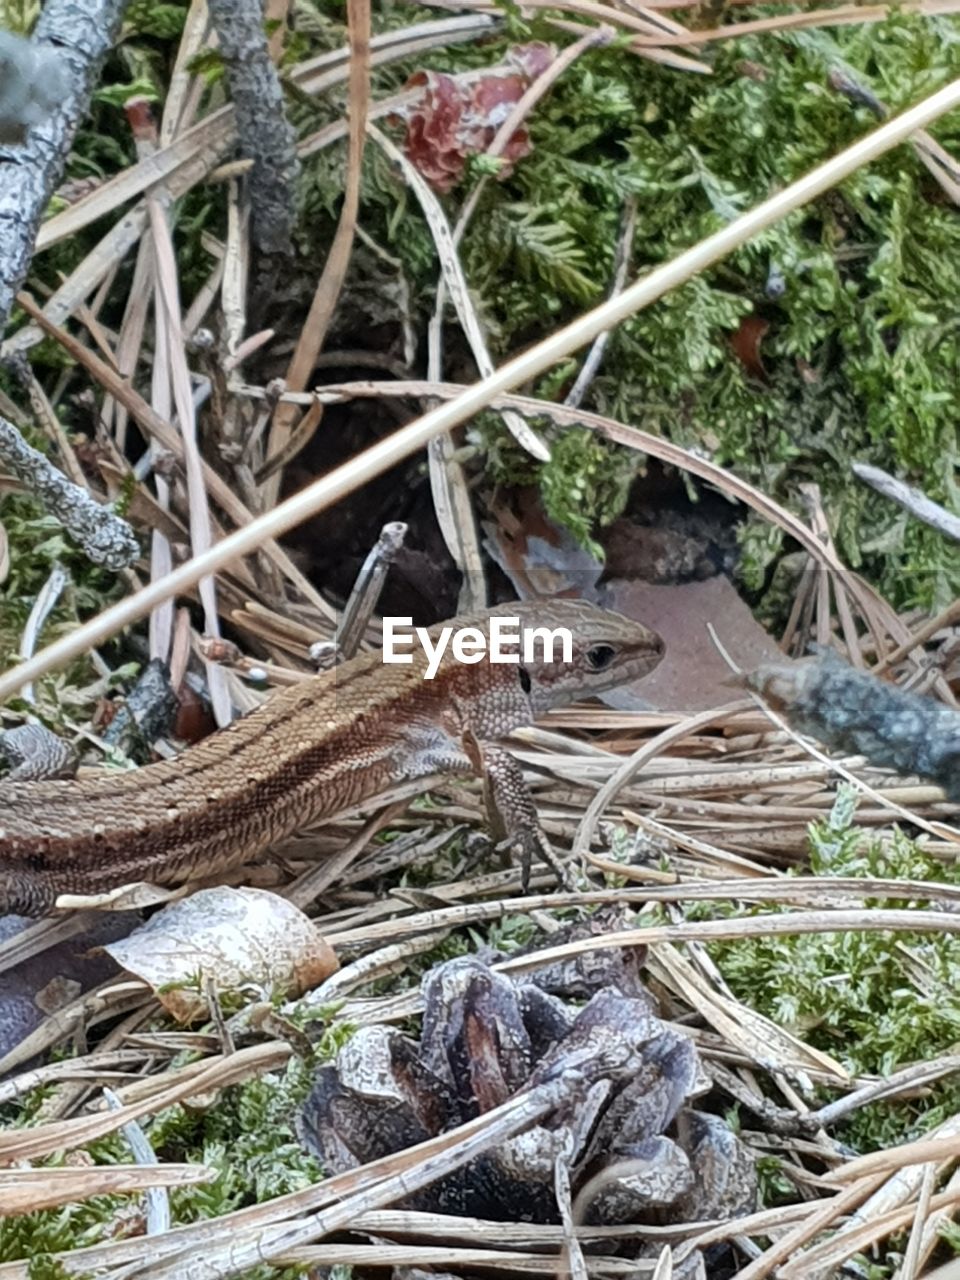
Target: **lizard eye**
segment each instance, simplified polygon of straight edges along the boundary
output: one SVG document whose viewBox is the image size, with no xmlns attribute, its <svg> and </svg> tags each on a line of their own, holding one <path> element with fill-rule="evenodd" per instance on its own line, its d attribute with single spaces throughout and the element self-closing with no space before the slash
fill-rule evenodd
<svg viewBox="0 0 960 1280">
<path fill-rule="evenodd" d="M 529 695 L 532 687 L 532 683 L 530 675 L 527 669 L 521 665 L 518 670 L 519 672 L 519 681 L 522 689 L 525 694 Z"/>
<path fill-rule="evenodd" d="M 586 651 L 586 660 L 589 667 L 594 671 L 603 671 L 610 667 L 616 656 L 617 651 L 611 645 L 599 644 L 592 647 Z"/>
</svg>

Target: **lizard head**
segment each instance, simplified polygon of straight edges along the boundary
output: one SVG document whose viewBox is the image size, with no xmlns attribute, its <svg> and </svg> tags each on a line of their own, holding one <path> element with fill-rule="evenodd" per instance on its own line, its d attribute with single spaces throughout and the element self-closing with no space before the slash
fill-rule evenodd
<svg viewBox="0 0 960 1280">
<path fill-rule="evenodd" d="M 658 665 L 665 651 L 661 636 L 639 622 L 582 601 L 553 599 L 510 606 L 519 619 L 523 638 L 519 678 L 535 715 L 553 707 L 597 694 L 616 686 L 642 678 Z M 569 633 L 570 641 L 565 646 L 565 633 Z"/>
</svg>

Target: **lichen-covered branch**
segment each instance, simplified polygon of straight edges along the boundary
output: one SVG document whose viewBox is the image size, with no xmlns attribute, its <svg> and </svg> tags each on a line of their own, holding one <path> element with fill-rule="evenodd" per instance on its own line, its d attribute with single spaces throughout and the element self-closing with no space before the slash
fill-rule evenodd
<svg viewBox="0 0 960 1280">
<path fill-rule="evenodd" d="M 851 468 L 857 477 L 922 521 L 952 540 L 960 542 L 960 517 L 929 498 L 921 491 L 897 479 L 881 469 L 868 464 L 855 462 Z"/>
<path fill-rule="evenodd" d="M 27 444 L 17 429 L 0 416 L 0 461 L 63 525 L 94 563 L 115 570 L 133 564 L 140 554 L 139 544 L 129 524 L 94 500 L 84 489 L 73 483 L 42 454 Z"/>
<path fill-rule="evenodd" d="M 901 690 L 846 663 L 832 650 L 823 650 L 816 657 L 764 664 L 746 678 L 746 683 L 783 715 L 790 725 L 834 750 L 864 756 L 870 764 L 890 769 L 903 776 L 917 775 L 940 786 L 950 801 L 960 803 L 960 712 L 933 699 Z"/>
<path fill-rule="evenodd" d="M 51 64 L 59 68 L 58 94 L 47 110 L 29 113 L 24 145 L 0 146 L 0 334 L 4 329 L 15 297 L 28 269 L 41 216 L 57 184 L 78 127 L 85 113 L 99 69 L 119 30 L 125 0 L 48 0 L 37 22 L 32 41 L 31 57 L 41 59 L 48 75 Z"/>
<path fill-rule="evenodd" d="M 285 117 L 282 87 L 268 51 L 261 0 L 210 0 L 209 10 L 218 39 L 235 108 L 238 137 L 243 154 L 254 162 L 248 181 L 253 242 L 264 253 L 288 253 L 295 219 L 294 188 L 299 171 L 294 130 Z"/>
</svg>

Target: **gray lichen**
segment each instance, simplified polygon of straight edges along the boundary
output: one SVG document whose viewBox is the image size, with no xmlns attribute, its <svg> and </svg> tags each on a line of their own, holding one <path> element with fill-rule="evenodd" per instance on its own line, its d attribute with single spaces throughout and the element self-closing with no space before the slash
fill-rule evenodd
<svg viewBox="0 0 960 1280">
<path fill-rule="evenodd" d="M 130 525 L 109 509 L 99 504 L 81 487 L 73 483 L 43 455 L 29 445 L 13 425 L 0 417 L 0 461 L 48 511 L 58 519 L 78 543 L 92 562 L 116 570 L 133 564 L 140 555 L 139 543 Z"/>
<path fill-rule="evenodd" d="M 795 662 L 785 661 L 765 664 L 747 677 L 747 684 L 784 715 L 793 728 L 814 738 L 836 751 L 864 756 L 872 765 L 888 768 L 901 775 L 916 775 L 939 784 L 950 801 L 960 802 L 960 713 L 934 699 L 904 691 L 847 664 L 832 650 L 822 650 L 814 657 Z"/>
<path fill-rule="evenodd" d="M 66 70 L 58 54 L 49 48 L 42 48 L 10 32 L 0 30 L 0 145 L 23 145 L 29 131 L 51 113 L 68 88 Z"/>
</svg>

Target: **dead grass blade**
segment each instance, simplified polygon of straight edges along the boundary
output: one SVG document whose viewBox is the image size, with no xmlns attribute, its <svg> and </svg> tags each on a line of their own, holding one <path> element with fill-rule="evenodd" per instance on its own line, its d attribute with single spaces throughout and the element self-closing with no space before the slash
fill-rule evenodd
<svg viewBox="0 0 960 1280">
<path fill-rule="evenodd" d="M 360 186 L 370 91 L 370 0 L 348 0 L 347 7 L 350 39 L 349 128 L 344 198 L 338 225 L 304 325 L 286 374 L 287 388 L 299 392 L 305 387 L 324 343 L 345 278 L 354 241 L 360 197 Z M 295 410 L 289 403 L 281 402 L 277 408 L 269 436 L 267 463 L 286 449 L 295 424 Z M 269 507 L 274 504 L 279 493 L 280 473 L 270 476 L 263 490 L 264 504 Z"/>
<path fill-rule="evenodd" d="M 749 506 L 768 521 L 777 525 L 800 543 L 821 568 L 849 573 L 831 548 L 825 546 L 802 520 L 762 491 L 720 465 L 663 438 L 597 413 L 524 395 L 507 393 L 494 395 L 489 404 L 494 408 L 514 407 L 532 417 L 547 417 L 560 427 L 580 426 L 595 430 L 610 440 L 651 456 L 715 485 L 731 497 Z M 370 381 L 325 385 L 315 393 L 319 398 L 332 400 L 386 396 L 430 398 L 440 397 L 448 401 L 457 400 L 471 389 L 465 384 L 416 380 L 400 381 Z"/>
<path fill-rule="evenodd" d="M 151 1188 L 184 1186 L 212 1182 L 219 1176 L 217 1171 L 200 1165 L 165 1164 L 146 1167 L 138 1165 L 120 1165 L 79 1168 L 46 1168 L 34 1170 L 0 1170 L 0 1217 L 10 1217 L 84 1200 L 94 1196 L 142 1192 Z"/>
<path fill-rule="evenodd" d="M 206 1063 L 200 1072 L 187 1072 L 187 1079 L 153 1088 L 145 1099 L 127 1105 L 121 1110 L 88 1115 L 22 1130 L 0 1131 L 0 1164 L 36 1159 L 59 1150 L 72 1149 L 115 1131 L 128 1121 L 159 1110 L 193 1096 L 220 1089 L 281 1066 L 288 1060 L 292 1051 L 288 1045 L 273 1042 L 238 1050 L 226 1058 L 218 1057 Z"/>
<path fill-rule="evenodd" d="M 784 1280 L 806 1280 L 813 1275 L 828 1273 L 854 1255 L 870 1248 L 886 1237 L 909 1227 L 916 1216 L 918 1206 L 911 1204 L 887 1213 L 848 1232 L 843 1232 L 791 1257 L 777 1272 Z M 960 1201 L 960 1187 L 930 1197 L 928 1211 L 935 1212 L 955 1208 Z M 756 1280 L 771 1273 L 766 1264 L 752 1273 L 748 1268 L 736 1274 L 733 1280 Z M 837 1201 L 853 1196 L 860 1184 L 837 1197 Z M 767 1257 L 766 1252 L 757 1262 L 762 1264 Z"/>
<path fill-rule="evenodd" d="M 500 972 L 523 973 L 549 963 L 594 950 L 644 946 L 669 942 L 711 941 L 854 931 L 874 932 L 879 931 L 960 934 L 960 922 L 936 912 L 876 909 L 871 911 L 802 911 L 780 914 L 764 914 L 738 920 L 718 920 L 656 925 L 620 931 L 547 948 L 504 961 L 495 966 Z M 960 1139 L 955 1139 L 954 1150 L 960 1148 Z"/>
<path fill-rule="evenodd" d="M 368 124 L 368 132 L 388 157 L 401 171 L 405 181 L 417 197 L 433 238 L 443 274 L 444 282 L 475 361 L 482 377 L 493 376 L 493 365 L 459 258 L 453 236 L 441 204 L 419 172 L 398 147 L 372 124 Z M 522 448 L 541 461 L 549 460 L 549 449 L 521 417 L 508 411 L 503 416 L 504 423 Z"/>
<path fill-rule="evenodd" d="M 194 555 L 204 555 L 212 545 L 210 512 L 208 507 L 204 467 L 197 440 L 194 401 L 182 332 L 177 265 L 165 207 L 155 199 L 149 199 L 148 210 L 156 270 L 156 292 L 155 315 L 156 325 L 164 328 L 170 382 L 182 441 L 182 453 L 187 484 L 191 545 Z M 206 662 L 206 678 L 216 721 L 221 728 L 231 721 L 232 710 L 224 672 L 217 664 Z M 204 614 L 204 624 L 207 634 L 216 637 L 220 634 L 215 581 L 208 575 L 197 584 Z"/>
<path fill-rule="evenodd" d="M 786 1068 L 796 1073 L 798 1063 L 823 1072 L 839 1081 L 849 1081 L 849 1073 L 836 1059 L 812 1047 L 765 1017 L 719 990 L 697 971 L 689 959 L 670 944 L 657 948 L 651 959 L 652 972 L 666 979 L 688 1005 L 693 1008 L 731 1045 L 739 1049 L 747 1057 L 775 1073 Z"/>
<path fill-rule="evenodd" d="M 446 545 L 462 576 L 459 609 L 465 613 L 481 610 L 487 602 L 486 579 L 475 517 L 464 470 L 457 459 L 453 440 L 445 434 L 431 441 L 428 449 L 431 489 L 437 517 Z M 606 27 L 600 30 L 590 29 L 577 41 L 559 54 L 525 91 L 498 128 L 486 152 L 488 158 L 502 156 L 514 134 L 536 105 L 565 71 L 588 49 L 609 41 L 613 31 Z M 442 271 L 438 284 L 434 312 L 428 328 L 428 376 L 433 380 L 441 379 L 443 367 L 442 334 L 448 294 L 447 271 Z M 470 220 L 489 181 L 485 174 L 473 189 L 461 209 L 452 231 L 452 254 L 456 254 Z M 518 426 L 537 442 L 542 456 L 548 453 L 545 445 L 517 415 L 510 413 L 504 420 L 516 436 Z M 440 241 L 436 241 L 439 255 L 441 251 Z"/>
<path fill-rule="evenodd" d="M 149 437 L 158 441 L 179 459 L 183 459 L 183 446 L 179 434 L 172 429 L 130 385 L 103 361 L 64 330 L 51 323 L 29 296 L 22 293 L 17 297 L 18 304 L 46 334 L 55 340 L 95 378 L 97 382 L 128 410 Z M 319 611 L 322 616 L 332 617 L 332 609 L 273 539 L 257 540 L 256 549 L 262 549 L 284 575 Z M 254 524 L 254 518 L 230 487 L 208 464 L 202 463 L 203 477 L 209 494 L 237 524 L 241 530 Z M 199 560 L 215 560 L 218 551 L 215 547 Z M 176 593 L 160 590 L 161 599 L 171 598 Z M 157 590 L 159 585 L 153 584 L 152 589 Z"/>
<path fill-rule="evenodd" d="M 597 824 L 604 810 L 624 785 L 637 775 L 646 763 L 675 742 L 702 728 L 707 727 L 741 709 L 745 705 L 742 701 L 701 713 L 663 731 L 639 749 L 613 773 L 599 790 L 584 813 L 577 830 L 573 848 L 574 855 L 582 856 L 589 850 Z"/>
<path fill-rule="evenodd" d="M 926 16 L 944 15 L 960 12 L 960 0 L 907 0 L 903 5 L 849 5 L 782 15 L 725 25 L 721 27 L 689 32 L 683 36 L 639 36 L 631 43 L 638 48 L 659 45 L 695 46 L 720 40 L 736 39 L 744 36 L 793 30 L 877 22 L 885 21 L 893 12 L 908 12 Z M 536 5 L 541 0 L 529 0 Z"/>
</svg>

